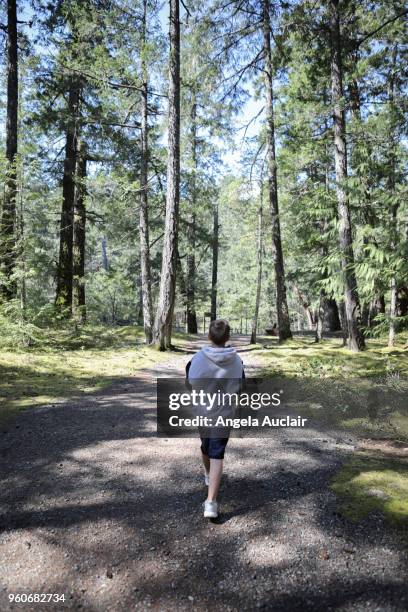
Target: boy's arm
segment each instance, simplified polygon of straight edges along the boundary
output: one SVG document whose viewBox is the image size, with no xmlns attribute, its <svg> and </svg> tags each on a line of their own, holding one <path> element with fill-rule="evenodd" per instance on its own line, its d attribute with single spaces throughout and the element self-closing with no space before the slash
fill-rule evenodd
<svg viewBox="0 0 408 612">
<path fill-rule="evenodd" d="M 191 367 L 192 360 L 190 360 L 186 365 L 185 370 L 186 376 L 185 381 L 185 385 L 190 391 L 192 390 L 192 386 L 189 381 L 189 371 Z"/>
<path fill-rule="evenodd" d="M 246 378 L 245 374 L 244 365 L 241 358 L 242 370 L 242 378 L 241 391 L 245 391 L 246 389 Z"/>
</svg>

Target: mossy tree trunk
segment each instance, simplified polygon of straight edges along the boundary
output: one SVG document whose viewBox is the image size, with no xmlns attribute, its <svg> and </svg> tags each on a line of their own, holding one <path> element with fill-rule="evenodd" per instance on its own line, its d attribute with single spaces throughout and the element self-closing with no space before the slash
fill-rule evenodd
<svg viewBox="0 0 408 612">
<path fill-rule="evenodd" d="M 177 261 L 179 210 L 180 162 L 180 35 L 179 0 L 170 0 L 170 45 L 168 110 L 168 151 L 167 174 L 166 213 L 159 298 L 155 322 L 154 341 L 160 351 L 171 347 L 172 322 L 174 307 Z"/>
</svg>

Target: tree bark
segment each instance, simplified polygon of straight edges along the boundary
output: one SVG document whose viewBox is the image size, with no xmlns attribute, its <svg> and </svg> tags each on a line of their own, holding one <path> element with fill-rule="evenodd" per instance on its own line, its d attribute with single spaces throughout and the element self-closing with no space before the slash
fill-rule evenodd
<svg viewBox="0 0 408 612">
<path fill-rule="evenodd" d="M 17 238 L 16 217 L 17 195 L 17 168 L 18 136 L 18 56 L 17 33 L 17 15 L 16 0 L 8 0 L 7 5 L 7 103 L 6 130 L 6 173 L 4 199 L 1 221 L 0 238 L 2 244 L 0 254 L 0 272 L 3 278 L 0 277 L 0 292 L 3 299 L 7 301 L 15 297 L 17 290 L 17 284 L 13 277 L 15 271 L 17 255 Z"/>
<path fill-rule="evenodd" d="M 312 330 L 314 326 L 314 320 L 315 318 L 311 309 L 307 298 L 303 295 L 296 282 L 294 282 L 293 285 L 295 292 L 296 293 L 300 303 L 305 312 L 308 322 L 309 330 Z"/>
<path fill-rule="evenodd" d="M 385 300 L 384 295 L 377 291 L 377 292 L 373 299 L 371 300 L 369 308 L 368 327 L 374 327 L 377 323 L 374 318 L 379 314 L 385 314 Z"/>
<path fill-rule="evenodd" d="M 341 324 L 341 328 L 343 340 L 343 346 L 347 346 L 348 344 L 348 326 L 346 314 L 346 310 L 344 300 L 341 300 L 339 304 L 339 311 Z"/>
<path fill-rule="evenodd" d="M 325 297 L 324 304 L 324 328 L 326 331 L 335 332 L 341 330 L 341 325 L 340 321 L 339 312 L 336 300 L 332 298 Z"/>
<path fill-rule="evenodd" d="M 184 274 L 181 259 L 179 252 L 177 252 L 177 261 L 176 288 L 178 287 L 179 292 L 181 300 L 183 306 L 183 310 L 186 314 L 187 302 L 187 293 L 186 278 Z"/>
<path fill-rule="evenodd" d="M 363 301 L 361 311 L 361 323 L 363 327 L 367 327 L 368 326 L 369 318 L 369 304 L 367 301 Z"/>
<path fill-rule="evenodd" d="M 332 100 L 334 124 L 334 152 L 339 224 L 339 239 L 345 288 L 344 298 L 345 310 L 345 315 L 347 323 L 348 347 L 354 351 L 359 351 L 365 348 L 365 342 L 360 326 L 360 306 L 355 272 L 351 222 L 348 197 L 344 184 L 347 178 L 347 162 L 345 132 L 345 119 L 343 105 L 343 95 L 341 49 L 340 21 L 338 8 L 339 0 L 330 0 L 331 13 L 330 18 L 331 44 L 332 49 L 331 72 Z"/>
<path fill-rule="evenodd" d="M 325 331 L 330 332 L 340 331 L 342 329 L 340 321 L 339 310 L 336 299 L 327 297 L 325 290 L 320 291 L 319 305 L 316 311 L 314 319 L 316 330 L 315 339 L 317 343 L 322 339 Z"/>
<path fill-rule="evenodd" d="M 367 142 L 359 142 L 358 139 L 353 149 L 353 154 L 351 162 L 355 172 L 358 178 L 363 199 L 361 205 L 364 216 L 365 222 L 374 228 L 377 224 L 376 215 L 372 212 L 373 208 L 371 204 L 371 196 L 368 183 L 370 177 L 360 170 L 361 162 L 370 159 L 372 155 L 372 147 L 369 138 Z M 361 320 L 363 326 L 368 328 L 373 326 L 373 320 L 378 313 L 381 312 L 381 301 L 384 302 L 384 296 L 379 295 L 377 291 L 371 299 L 364 301 L 362 305 Z M 351 114 L 355 121 L 360 125 L 362 120 L 361 115 L 361 101 L 359 84 L 356 78 L 352 78 L 348 84 Z M 359 53 L 358 49 L 352 49 L 350 56 L 354 73 L 357 69 L 359 58 Z M 371 240 L 365 235 L 363 241 L 364 246 L 370 244 Z M 355 13 L 355 3 L 352 4 L 353 14 L 353 18 Z M 354 32 L 354 39 L 357 39 L 357 32 Z M 378 284 L 379 279 L 374 280 L 374 284 Z"/>
<path fill-rule="evenodd" d="M 73 263 L 73 224 L 75 189 L 75 178 L 77 151 L 78 127 L 77 123 L 79 107 L 80 87 L 72 77 L 69 91 L 68 106 L 68 115 L 65 151 L 64 170 L 62 188 L 62 204 L 60 226 L 60 240 L 59 259 L 57 273 L 57 285 L 55 303 L 66 316 L 70 316 L 72 312 Z"/>
<path fill-rule="evenodd" d="M 139 224 L 140 257 L 141 263 L 141 281 L 143 312 L 143 319 L 145 338 L 147 344 L 151 344 L 153 339 L 153 318 L 151 284 L 151 269 L 149 235 L 148 187 L 148 157 L 149 153 L 148 146 L 148 74 L 146 58 L 146 32 L 147 10 L 147 0 L 143 0 L 143 11 L 141 39 L 142 49 L 141 57 L 143 82 L 141 88 L 141 150 L 140 173 L 140 201 Z"/>
<path fill-rule="evenodd" d="M 19 222 L 17 223 L 19 226 L 19 233 L 18 240 L 20 245 L 19 250 L 19 254 L 21 262 L 20 299 L 21 309 L 23 318 L 24 318 L 27 305 L 27 289 L 26 282 L 27 268 L 26 264 L 25 241 L 25 218 L 24 207 L 23 184 L 21 179 L 19 189 Z"/>
<path fill-rule="evenodd" d="M 316 325 L 315 332 L 315 343 L 321 342 L 323 338 L 324 309 L 325 295 L 324 289 L 320 291 L 320 296 L 318 308 L 316 309 L 315 316 Z"/>
<path fill-rule="evenodd" d="M 397 296 L 397 317 L 403 317 L 407 316 L 408 312 L 408 286 L 403 284 L 398 287 Z"/>
<path fill-rule="evenodd" d="M 179 211 L 180 159 L 180 37 L 179 0 L 170 0 L 170 59 L 169 82 L 168 145 L 167 185 L 165 231 L 163 249 L 160 289 L 155 324 L 154 340 L 160 350 L 164 350 L 171 347 L 171 332 L 175 293 L 177 257 Z"/>
<path fill-rule="evenodd" d="M 390 317 L 390 321 L 388 343 L 388 347 L 393 347 L 395 343 L 396 336 L 397 330 L 397 320 L 396 322 L 397 314 L 397 284 L 395 275 L 393 274 L 390 281 L 390 311 L 389 309 Z"/>
<path fill-rule="evenodd" d="M 136 320 L 137 324 L 141 326 L 144 324 L 143 311 L 143 297 L 141 285 L 141 276 L 140 276 L 138 284 L 138 294 L 139 296 L 137 308 L 137 316 Z"/>
<path fill-rule="evenodd" d="M 395 110 L 394 106 L 395 92 L 395 79 L 394 74 L 396 66 L 396 46 L 394 45 L 393 49 L 389 85 L 389 100 L 391 119 L 389 146 L 388 191 L 395 198 L 395 175 L 396 163 L 395 140 Z M 398 286 L 396 273 L 393 271 L 390 281 L 390 309 L 389 313 L 390 321 L 389 328 L 388 347 L 394 346 L 397 332 L 397 316 Z M 397 218 L 398 206 L 398 202 L 393 201 L 391 207 L 391 221 L 390 225 L 391 237 L 390 245 L 391 249 L 391 254 L 395 252 L 398 240 L 398 223 Z"/>
<path fill-rule="evenodd" d="M 106 272 L 109 271 L 109 261 L 107 253 L 107 242 L 106 237 L 103 237 L 101 242 L 102 260 L 102 264 L 103 268 Z"/>
<path fill-rule="evenodd" d="M 187 266 L 186 285 L 187 303 L 186 307 L 187 311 L 187 333 L 197 333 L 197 320 L 195 308 L 195 276 L 196 272 L 195 259 L 196 227 L 196 184 L 197 162 L 197 126 L 196 121 L 197 107 L 194 86 L 192 90 L 191 113 L 190 117 L 191 125 L 190 133 L 191 138 L 192 173 L 191 180 L 191 194 L 190 209 L 188 217 L 187 236 Z"/>
<path fill-rule="evenodd" d="M 219 227 L 218 206 L 218 202 L 215 202 L 213 209 L 213 228 L 212 251 L 212 272 L 211 295 L 211 322 L 217 318 L 217 292 L 218 270 L 218 263 L 219 241 Z"/>
<path fill-rule="evenodd" d="M 72 300 L 73 312 L 76 319 L 82 323 L 86 322 L 85 276 L 85 251 L 86 229 L 86 212 L 85 205 L 87 166 L 86 151 L 84 148 L 83 143 L 78 140 L 77 147 L 78 148 L 76 178 L 74 207 L 73 224 L 73 289 Z"/>
<path fill-rule="evenodd" d="M 254 316 L 252 322 L 250 344 L 256 344 L 260 303 L 262 276 L 262 260 L 263 238 L 263 184 L 261 180 L 260 189 L 260 202 L 258 212 L 258 224 L 257 259 L 257 277 L 256 294 Z"/>
<path fill-rule="evenodd" d="M 268 188 L 272 230 L 272 249 L 275 272 L 276 294 L 276 302 L 279 333 L 279 341 L 281 342 L 292 337 L 289 314 L 287 303 L 284 265 L 281 241 L 281 236 L 278 201 L 276 155 L 275 150 L 275 136 L 273 94 L 272 60 L 271 47 L 271 31 L 269 5 L 269 0 L 263 0 L 263 19 L 265 88 L 266 98 L 266 127 L 268 162 Z"/>
</svg>

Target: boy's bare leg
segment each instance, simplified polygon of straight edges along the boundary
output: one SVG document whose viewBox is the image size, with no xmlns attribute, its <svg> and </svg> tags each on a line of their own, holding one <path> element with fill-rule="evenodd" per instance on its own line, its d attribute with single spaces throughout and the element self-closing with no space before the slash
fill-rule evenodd
<svg viewBox="0 0 408 612">
<path fill-rule="evenodd" d="M 223 459 L 210 459 L 209 481 L 208 494 L 207 501 L 216 501 L 220 485 L 223 468 Z"/>
<path fill-rule="evenodd" d="M 210 472 L 210 460 L 208 456 L 203 453 L 202 454 L 202 460 L 205 470 L 207 474 Z"/>
</svg>

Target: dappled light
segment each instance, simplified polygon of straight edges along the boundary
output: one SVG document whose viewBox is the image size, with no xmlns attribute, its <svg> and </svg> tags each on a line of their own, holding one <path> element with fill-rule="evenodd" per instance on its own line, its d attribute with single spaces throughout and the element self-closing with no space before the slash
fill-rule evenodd
<svg viewBox="0 0 408 612">
<path fill-rule="evenodd" d="M 402 0 L 62 0 L 3 0 L 0 9 L 0 611 L 171 612 L 398 612 L 408 609 L 408 265 L 406 5 Z"/>
</svg>

